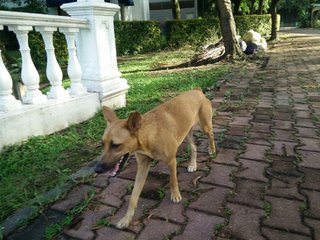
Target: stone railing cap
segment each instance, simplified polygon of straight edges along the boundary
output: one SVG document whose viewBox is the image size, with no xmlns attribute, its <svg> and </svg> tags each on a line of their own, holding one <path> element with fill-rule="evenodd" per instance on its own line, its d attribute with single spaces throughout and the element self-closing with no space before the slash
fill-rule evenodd
<svg viewBox="0 0 320 240">
<path fill-rule="evenodd" d="M 0 11 L 0 25 L 9 26 L 15 25 L 24 26 L 41 26 L 60 27 L 83 28 L 89 28 L 88 19 L 81 19 L 64 16 L 59 16 L 44 14 L 27 13 L 11 11 Z"/>
</svg>

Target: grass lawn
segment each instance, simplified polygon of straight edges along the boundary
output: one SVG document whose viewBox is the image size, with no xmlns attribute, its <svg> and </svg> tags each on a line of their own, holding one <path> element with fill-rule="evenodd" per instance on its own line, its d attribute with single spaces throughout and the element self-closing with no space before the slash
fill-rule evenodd
<svg viewBox="0 0 320 240">
<path fill-rule="evenodd" d="M 17 209 L 29 204 L 30 200 L 36 198 L 43 193 L 67 180 L 70 175 L 98 156 L 101 150 L 99 144 L 105 125 L 101 112 L 91 119 L 85 122 L 48 136 L 31 138 L 22 144 L 4 147 L 0 154 L 0 222 L 4 220 Z M 228 66 L 223 64 L 191 69 L 179 69 L 167 71 L 151 71 L 156 67 L 183 62 L 191 56 L 194 52 L 181 50 L 177 52 L 166 52 L 119 58 L 119 67 L 130 86 L 127 98 L 127 107 L 116 111 L 122 119 L 132 110 L 138 110 L 143 113 L 181 92 L 198 87 L 205 89 L 213 85 L 228 70 Z"/>
</svg>

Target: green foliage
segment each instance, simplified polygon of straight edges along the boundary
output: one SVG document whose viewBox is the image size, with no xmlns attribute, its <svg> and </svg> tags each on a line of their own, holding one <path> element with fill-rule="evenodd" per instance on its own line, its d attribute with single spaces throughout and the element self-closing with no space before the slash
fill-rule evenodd
<svg viewBox="0 0 320 240">
<path fill-rule="evenodd" d="M 223 235 L 224 233 L 224 229 L 226 228 L 230 221 L 231 213 L 232 215 L 232 210 L 226 207 L 225 209 L 224 207 L 224 213 L 225 221 L 222 223 L 216 224 L 214 227 L 214 236 L 216 236 Z"/>
<path fill-rule="evenodd" d="M 106 227 L 110 226 L 110 224 L 105 218 L 101 219 L 100 219 L 96 221 L 95 228 L 99 228 L 101 227 L 108 226 Z"/>
<path fill-rule="evenodd" d="M 157 190 L 158 195 L 159 199 L 163 199 L 165 196 L 165 188 L 161 187 L 160 186 Z"/>
<path fill-rule="evenodd" d="M 36 13 L 46 13 L 47 11 L 47 10 L 46 6 L 45 1 L 41 0 L 25 0 L 25 2 L 27 5 L 24 9 L 23 11 L 27 12 Z"/>
<path fill-rule="evenodd" d="M 0 6 L 2 4 L 9 3 L 7 2 L 13 3 L 19 5 L 21 4 L 21 1 L 19 0 L 0 0 Z"/>
<path fill-rule="evenodd" d="M 272 204 L 269 202 L 265 200 L 263 205 L 265 212 L 266 217 L 269 217 L 271 215 L 272 209 Z"/>
<path fill-rule="evenodd" d="M 55 53 L 57 57 L 58 63 L 62 66 L 67 66 L 68 60 L 68 56 L 67 43 L 64 34 L 59 32 L 54 32 L 53 35 L 53 42 L 55 50 Z"/>
<path fill-rule="evenodd" d="M 151 69 L 158 68 L 166 65 L 170 65 L 170 66 L 179 64 L 179 63 L 188 61 L 195 53 L 192 49 L 180 49 L 179 51 L 171 52 L 168 55 L 168 51 L 162 51 L 155 54 L 153 53 L 141 55 L 137 59 L 133 60 L 131 56 L 123 56 L 118 58 L 119 65 L 123 74 L 133 72 L 138 72 L 147 71 Z"/>
<path fill-rule="evenodd" d="M 219 26 L 219 20 L 216 18 L 207 18 L 203 19 L 179 20 L 181 21 L 175 20 L 166 22 L 166 28 L 167 42 L 169 46 L 174 47 L 181 47 L 187 45 L 192 45 L 196 47 L 203 45 L 209 42 L 215 42 L 221 37 Z"/>
<path fill-rule="evenodd" d="M 124 55 L 142 53 L 153 51 L 157 51 L 161 49 L 161 39 L 160 32 L 161 32 L 159 23 L 154 21 L 139 21 L 127 22 L 115 21 L 115 36 L 116 40 L 117 52 L 120 55 Z"/>
<path fill-rule="evenodd" d="M 313 24 L 313 28 L 314 27 L 319 28 L 320 24 L 319 25 L 319 20 L 317 20 L 313 21 L 313 23 L 311 22 L 310 18 L 311 19 L 310 13 L 309 11 L 305 11 L 305 12 L 301 14 L 298 18 L 299 22 L 299 27 L 304 28 L 311 27 L 312 23 Z"/>
<path fill-rule="evenodd" d="M 256 1 L 250 0 L 242 0 L 240 4 L 239 11 L 240 14 L 243 15 L 251 14 L 255 14 L 259 13 L 259 6 L 260 0 L 254 0 Z M 263 0 L 263 4 L 262 6 L 261 13 L 267 13 L 270 6 L 269 7 L 270 1 L 268 0 Z"/>
<path fill-rule="evenodd" d="M 0 9 L 7 10 L 23 12 L 40 13 L 45 13 L 47 12 L 47 8 L 44 0 L 23 0 L 25 1 L 17 0 L 0 0 Z M 9 3 L 12 3 L 16 5 L 16 7 L 10 8 L 10 9 L 5 5 Z M 23 6 L 22 4 L 23 2 Z"/>
<path fill-rule="evenodd" d="M 29 32 L 29 45 L 33 62 L 37 68 L 45 68 L 46 64 L 46 60 L 45 45 L 41 35 L 39 32 L 31 31 L 33 32 Z"/>
<path fill-rule="evenodd" d="M 42 37 L 40 33 L 39 32 L 31 31 L 33 32 L 29 32 L 29 44 L 33 61 L 36 67 L 38 68 L 42 68 L 42 69 L 46 67 L 46 58 L 45 45 Z M 53 41 L 55 49 L 55 53 L 60 66 L 66 66 L 68 61 L 68 55 L 67 44 L 65 38 L 63 34 L 59 32 L 54 32 L 53 37 Z"/>
<path fill-rule="evenodd" d="M 134 186 L 133 183 L 129 183 L 127 187 L 127 191 L 130 195 L 131 194 Z"/>
<path fill-rule="evenodd" d="M 242 37 L 244 33 L 251 29 L 259 33 L 264 36 L 270 34 L 271 30 L 271 17 L 270 13 L 265 15 L 252 15 L 234 16 L 236 24 L 237 32 Z"/>
<path fill-rule="evenodd" d="M 279 13 L 280 11 L 283 18 L 284 23 L 287 24 L 298 22 L 300 27 L 310 27 L 311 21 L 311 14 L 312 4 L 316 4 L 315 3 L 319 4 L 320 2 L 319 0 L 281 0 L 279 4 Z"/>
</svg>

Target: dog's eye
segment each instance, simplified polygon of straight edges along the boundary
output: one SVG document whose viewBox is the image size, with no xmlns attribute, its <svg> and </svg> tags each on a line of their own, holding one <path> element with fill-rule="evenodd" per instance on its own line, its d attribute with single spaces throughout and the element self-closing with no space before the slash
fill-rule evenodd
<svg viewBox="0 0 320 240">
<path fill-rule="evenodd" d="M 111 141 L 110 146 L 110 148 L 114 149 L 118 148 L 121 144 L 117 144 Z"/>
</svg>

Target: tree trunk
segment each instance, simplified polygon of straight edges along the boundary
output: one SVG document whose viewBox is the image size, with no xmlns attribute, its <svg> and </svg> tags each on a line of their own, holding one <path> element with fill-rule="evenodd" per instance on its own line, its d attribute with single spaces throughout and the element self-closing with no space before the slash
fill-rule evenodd
<svg viewBox="0 0 320 240">
<path fill-rule="evenodd" d="M 232 12 L 231 1 L 229 0 L 216 0 L 218 11 L 220 26 L 225 48 L 225 54 L 228 58 L 233 59 L 237 57 L 243 56 L 243 54 L 238 43 L 236 39 L 236 28 L 235 23 Z"/>
<path fill-rule="evenodd" d="M 172 13 L 173 19 L 179 20 L 181 18 L 180 11 L 180 7 L 179 0 L 171 0 L 172 9 Z"/>
<path fill-rule="evenodd" d="M 270 40 L 276 40 L 277 38 L 277 24 L 278 26 L 277 21 L 277 5 L 280 0 L 272 0 L 271 3 L 270 9 L 272 24 L 271 35 Z"/>
</svg>

